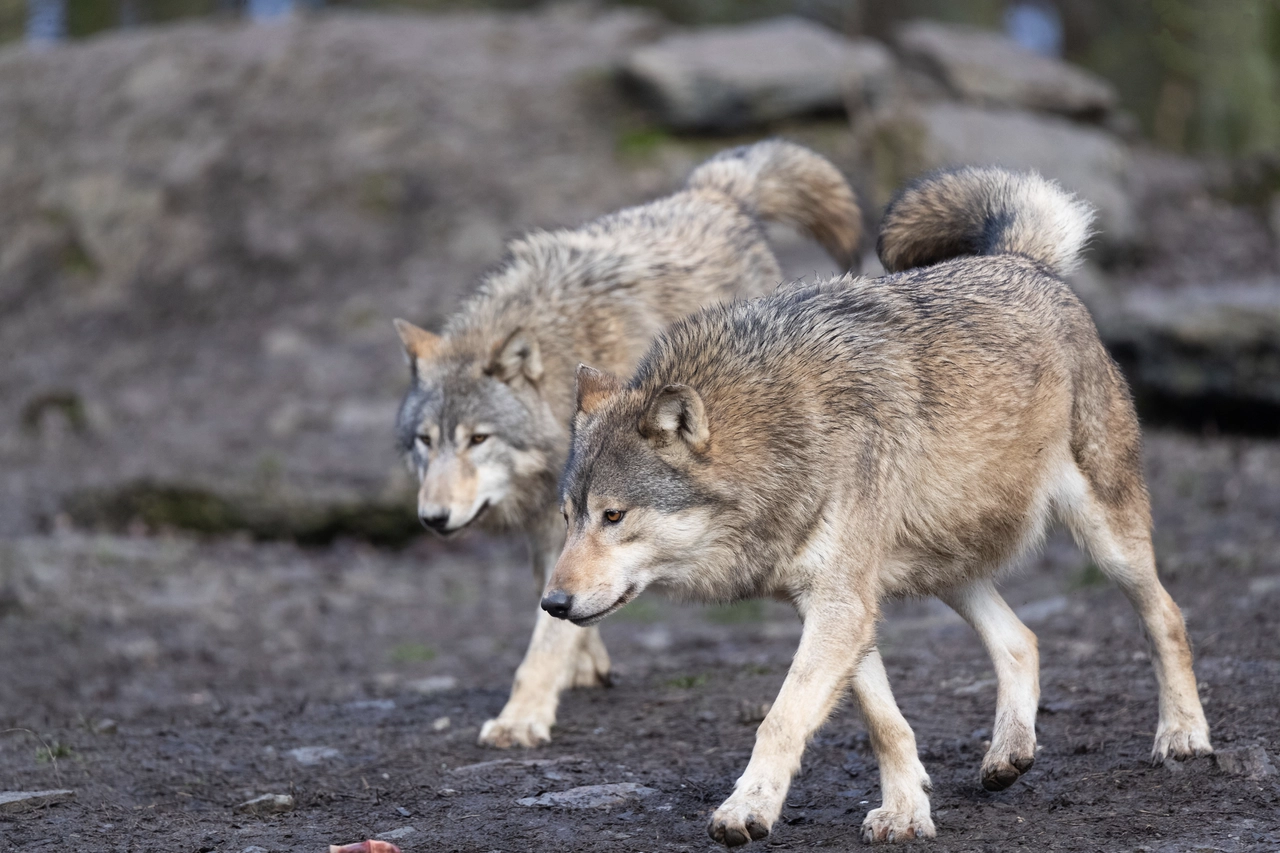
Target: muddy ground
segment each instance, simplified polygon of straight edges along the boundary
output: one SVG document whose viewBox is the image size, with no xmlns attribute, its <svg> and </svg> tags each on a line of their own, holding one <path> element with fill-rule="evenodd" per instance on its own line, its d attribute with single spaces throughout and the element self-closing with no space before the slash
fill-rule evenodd
<svg viewBox="0 0 1280 853">
<path fill-rule="evenodd" d="M 0 790 L 74 789 L 74 801 L 0 818 L 0 851 L 304 851 L 397 830 L 404 851 L 709 850 L 704 824 L 747 761 L 755 730 L 743 710 L 773 698 L 800 633 L 797 620 L 783 605 L 750 603 L 724 608 L 681 606 L 645 596 L 603 626 L 619 679 L 615 688 L 567 694 L 552 746 L 503 754 L 473 744 L 480 724 L 499 710 L 533 619 L 534 595 L 519 545 L 474 539 L 446 546 L 426 538 L 399 552 L 344 542 L 323 549 L 158 535 L 126 537 L 69 530 L 2 543 L 0 568 Z M 978 767 L 995 706 L 991 667 L 971 630 L 934 601 L 891 605 L 880 636 L 890 676 L 933 780 L 938 841 L 912 850 L 1280 850 L 1280 776 L 1252 780 L 1223 773 L 1212 758 L 1159 768 L 1147 765 L 1156 717 L 1155 683 L 1135 616 L 1116 588 L 1101 579 L 1065 536 L 1056 535 L 1042 554 L 1004 584 L 1009 599 L 1041 639 L 1043 692 L 1038 763 L 1011 791 L 989 795 L 978 786 Z M 1215 745 L 1221 750 L 1256 745 L 1280 753 L 1280 553 L 1280 442 L 1156 432 L 1149 436 L 1148 457 L 1164 578 L 1187 615 Z M 754 846 L 773 849 L 854 848 L 863 814 L 879 800 L 876 767 L 857 714 L 846 706 L 813 742 L 774 834 Z M 611 808 L 571 810 L 518 805 L 516 800 L 584 785 L 635 781 L 657 792 Z M 293 795 L 295 810 L 266 818 L 238 814 L 235 805 L 270 792 Z M 327 747 L 309 765 L 290 752 L 301 747 Z"/>
</svg>

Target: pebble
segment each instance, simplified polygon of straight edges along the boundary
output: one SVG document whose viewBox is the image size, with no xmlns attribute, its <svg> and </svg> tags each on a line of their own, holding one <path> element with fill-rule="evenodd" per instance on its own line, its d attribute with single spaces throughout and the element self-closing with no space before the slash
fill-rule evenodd
<svg viewBox="0 0 1280 853">
<path fill-rule="evenodd" d="M 292 749 L 288 754 L 302 766 L 313 766 L 318 765 L 328 760 L 342 758 L 341 752 L 334 748 L 322 746 L 311 746 Z"/>
<path fill-rule="evenodd" d="M 246 801 L 234 807 L 234 812 L 261 815 L 285 813 L 294 810 L 295 802 L 292 796 L 284 794 L 266 794 Z"/>
<path fill-rule="evenodd" d="M 444 716 L 434 720 L 431 725 L 431 729 L 436 732 L 441 732 L 447 730 L 451 724 L 450 717 Z"/>
<path fill-rule="evenodd" d="M 560 792 L 549 792 L 537 797 L 529 797 L 518 799 L 517 804 L 529 807 L 548 807 L 568 809 L 586 809 L 601 808 L 623 804 L 630 800 L 646 797 L 656 793 L 655 789 L 649 788 L 635 783 L 628 782 L 610 784 L 583 786 Z"/>
<path fill-rule="evenodd" d="M 12 814 L 59 803 L 74 799 L 75 791 L 67 789 L 59 789 L 28 792 L 20 792 L 14 791 L 0 792 L 0 813 Z"/>
<path fill-rule="evenodd" d="M 377 834 L 380 839 L 390 841 L 396 841 L 417 834 L 418 830 L 412 825 L 402 827 Z"/>
<path fill-rule="evenodd" d="M 427 677 L 407 682 L 404 686 L 412 691 L 425 695 L 429 695 L 454 689 L 457 685 L 456 677 L 449 675 Z"/>
<path fill-rule="evenodd" d="M 1257 780 L 1278 773 L 1266 751 L 1260 744 L 1246 747 L 1216 751 L 1214 755 L 1216 764 L 1219 770 L 1228 775 L 1244 777 L 1251 780 Z"/>
</svg>

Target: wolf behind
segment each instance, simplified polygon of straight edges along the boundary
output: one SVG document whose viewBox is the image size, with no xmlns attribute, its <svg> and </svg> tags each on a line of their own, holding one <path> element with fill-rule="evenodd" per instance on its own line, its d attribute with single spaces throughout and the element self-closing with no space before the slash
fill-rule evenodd
<svg viewBox="0 0 1280 853">
<path fill-rule="evenodd" d="M 1000 569 L 1040 540 L 1052 515 L 1060 518 L 1131 600 L 1150 639 L 1160 692 L 1153 760 L 1211 752 L 1181 612 L 1157 579 L 1137 420 L 1125 382 L 1105 350 L 1087 311 L 1060 277 L 1077 265 L 1093 214 L 1086 206 L 1040 176 L 993 169 L 966 169 L 928 177 L 901 194 L 886 213 L 878 248 L 887 270 L 907 270 L 875 280 L 846 278 L 779 291 L 766 299 L 709 307 L 663 332 L 626 383 L 608 373 L 581 366 L 572 446 L 560 493 L 570 532 L 543 599 L 544 610 L 579 625 L 594 625 L 654 584 L 687 598 L 721 602 L 765 595 L 793 602 L 805 622 L 799 647 L 779 695 L 759 729 L 750 763 L 709 825 L 712 837 L 732 847 L 770 834 L 808 741 L 850 685 L 866 721 L 881 772 L 883 802 L 862 823 L 868 842 L 933 836 L 928 776 L 917 755 L 914 734 L 895 704 L 874 637 L 882 598 L 934 594 L 973 625 L 993 659 L 998 681 L 996 720 L 980 779 L 990 791 L 1006 788 L 1034 763 L 1038 683 L 1037 641 L 1003 600 L 992 581 Z"/>
<path fill-rule="evenodd" d="M 574 368 L 585 361 L 629 372 L 657 332 L 675 320 L 710 303 L 764 295 L 780 282 L 780 268 L 765 240 L 760 220 L 792 223 L 818 240 L 844 269 L 851 265 L 860 240 L 861 218 L 851 188 L 832 164 L 805 148 L 778 140 L 723 152 L 695 170 L 682 191 L 651 203 L 615 213 L 575 230 L 533 233 L 510 244 L 506 265 L 487 277 L 476 295 L 435 335 L 398 319 L 396 324 L 409 358 L 413 380 L 400 409 L 397 428 L 400 444 L 421 479 L 417 510 L 424 525 L 448 536 L 470 525 L 527 533 L 540 592 L 563 544 L 565 524 L 559 513 L 556 487 L 569 448 L 568 425 L 574 410 Z M 479 742 L 500 747 L 547 742 L 563 687 L 604 683 L 609 675 L 609 660 L 596 628 L 584 630 L 541 613 L 525 658 L 517 672 L 511 696 L 498 718 L 484 724 Z"/>
</svg>

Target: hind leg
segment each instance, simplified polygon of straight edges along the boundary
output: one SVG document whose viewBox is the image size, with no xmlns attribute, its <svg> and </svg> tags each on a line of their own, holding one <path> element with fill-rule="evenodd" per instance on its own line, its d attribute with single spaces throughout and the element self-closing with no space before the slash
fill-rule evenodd
<svg viewBox="0 0 1280 853">
<path fill-rule="evenodd" d="M 947 591 L 940 597 L 969 623 L 979 635 L 993 662 L 997 678 L 997 710 L 990 747 L 982 763 L 981 780 L 985 789 L 995 792 L 1007 788 L 1035 763 L 1035 720 L 1039 697 L 1037 638 L 1014 614 L 990 580 L 980 580 Z"/>
<path fill-rule="evenodd" d="M 1150 532 L 1149 512 L 1145 490 L 1131 490 L 1124 498 L 1105 503 L 1083 475 L 1073 471 L 1078 480 L 1063 513 L 1074 535 L 1090 552 L 1102 571 L 1119 585 L 1137 611 L 1152 649 L 1153 665 L 1159 688 L 1159 720 L 1152 756 L 1153 763 L 1159 763 L 1169 756 L 1180 759 L 1212 753 L 1207 724 L 1199 698 L 1192 663 L 1192 655 L 1181 611 L 1158 580 Z"/>
</svg>

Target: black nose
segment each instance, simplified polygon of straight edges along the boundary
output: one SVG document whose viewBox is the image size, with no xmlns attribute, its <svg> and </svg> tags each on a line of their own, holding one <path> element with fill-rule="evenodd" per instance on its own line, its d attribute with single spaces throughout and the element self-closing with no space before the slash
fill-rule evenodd
<svg viewBox="0 0 1280 853">
<path fill-rule="evenodd" d="M 427 528 L 439 532 L 444 531 L 449 519 L 449 513 L 446 512 L 441 514 L 431 515 L 430 516 L 421 514 L 419 516 L 421 523 Z"/>
<path fill-rule="evenodd" d="M 563 619 L 567 617 L 572 607 L 573 597 L 561 590 L 553 590 L 545 595 L 542 599 L 541 604 L 542 609 L 554 617 Z"/>
</svg>

